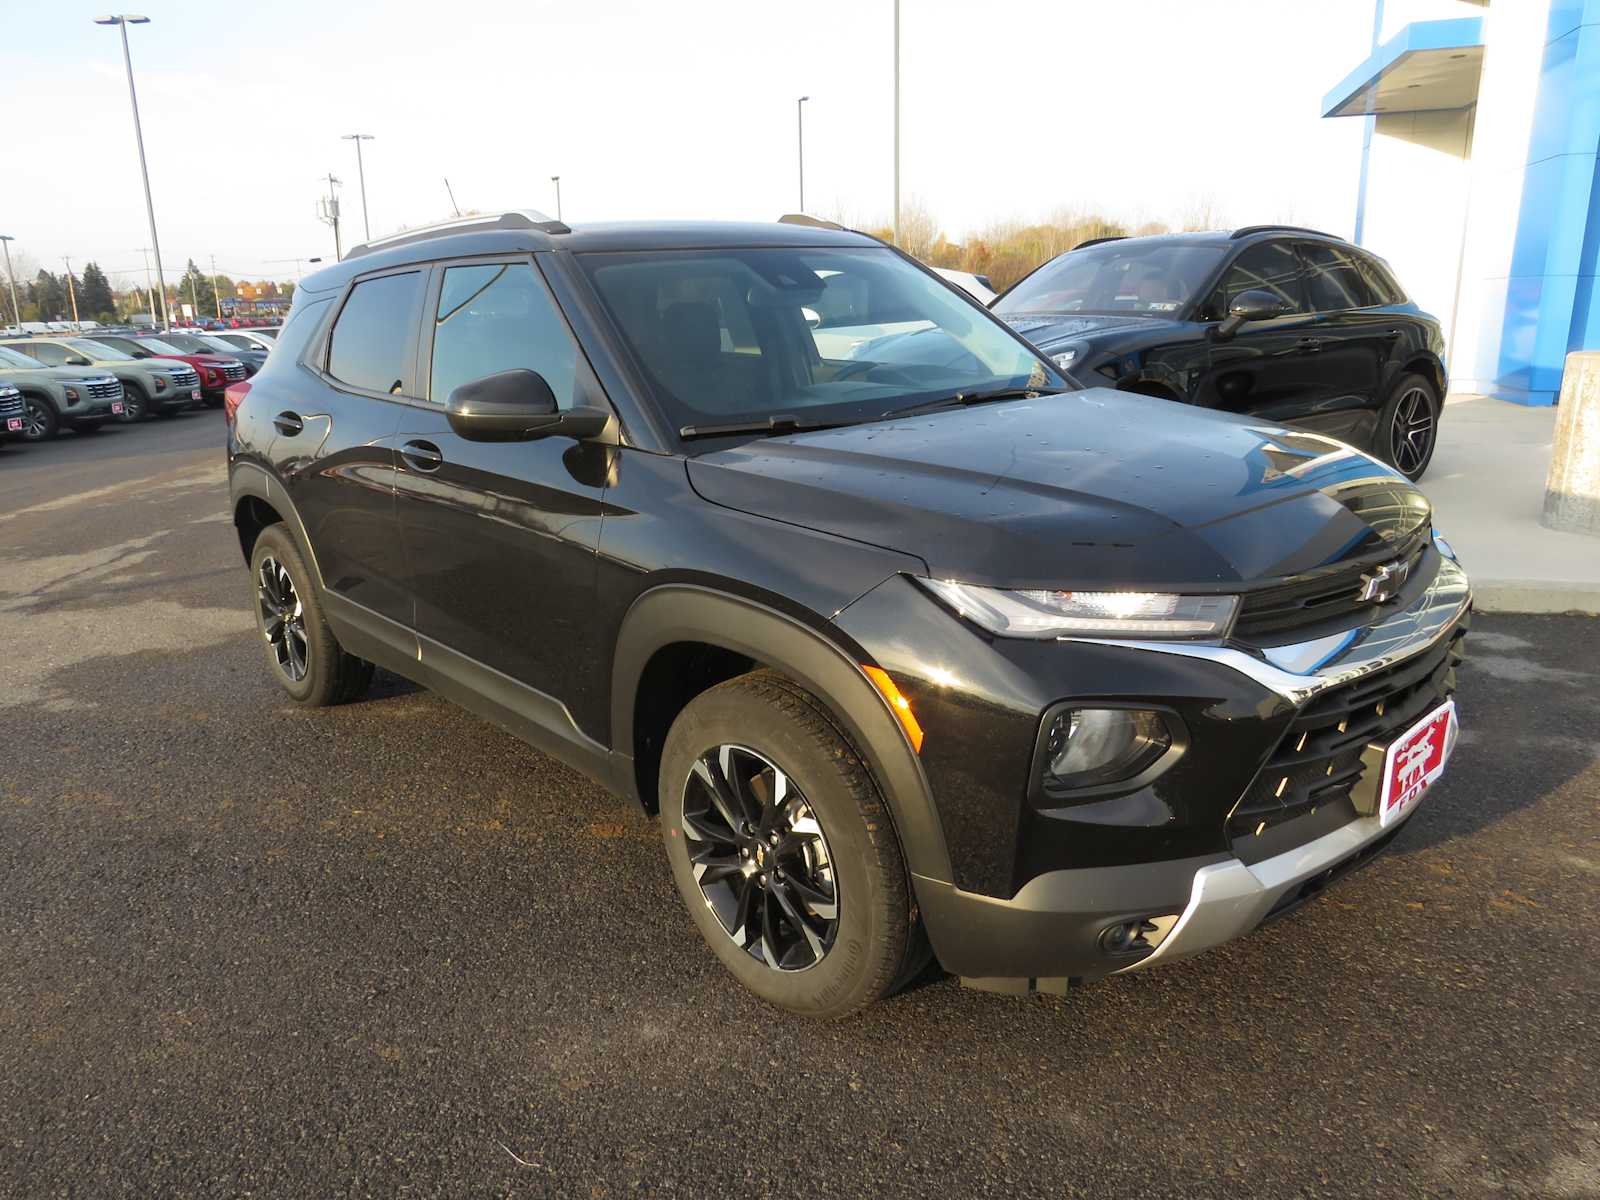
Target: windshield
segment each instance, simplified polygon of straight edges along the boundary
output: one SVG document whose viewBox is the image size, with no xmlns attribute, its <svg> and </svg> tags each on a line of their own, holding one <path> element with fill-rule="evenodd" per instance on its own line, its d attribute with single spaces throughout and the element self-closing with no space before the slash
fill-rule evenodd
<svg viewBox="0 0 1600 1200">
<path fill-rule="evenodd" d="M 103 361 L 133 361 L 132 356 L 112 347 L 96 341 L 85 339 L 66 339 L 64 344 L 86 357 Z"/>
<path fill-rule="evenodd" d="M 1226 248 L 1167 238 L 1117 240 L 1065 253 L 1032 273 L 994 304 L 994 311 L 1007 315 L 1034 313 L 1120 313 L 1171 314 L 1184 307 L 1222 262 Z"/>
<path fill-rule="evenodd" d="M 197 351 L 181 349 L 175 342 L 183 335 L 169 335 L 170 341 L 149 337 L 141 337 L 137 343 L 140 347 L 155 355 L 166 356 L 180 356 L 197 353 Z"/>
<path fill-rule="evenodd" d="M 804 424 L 873 420 L 895 411 L 945 397 L 1018 388 L 1063 389 L 1072 385 L 978 307 L 887 248 L 725 249 L 580 254 L 579 260 L 649 376 L 674 428 L 758 423 L 784 415 Z"/>
<path fill-rule="evenodd" d="M 190 354 L 206 354 L 215 352 L 203 337 L 194 335 L 177 333 L 169 333 L 164 336 L 163 340 L 183 353 Z M 157 342 L 147 338 L 145 344 L 153 348 Z"/>
<path fill-rule="evenodd" d="M 22 353 L 0 346 L 0 366 L 24 369 L 41 369 L 46 365 Z"/>
<path fill-rule="evenodd" d="M 251 330 L 251 336 L 263 337 L 269 340 L 276 340 L 279 331 L 278 328 L 261 328 Z"/>
<path fill-rule="evenodd" d="M 202 352 L 219 353 L 231 355 L 237 348 L 218 337 L 210 335 L 190 335 L 185 339 L 190 342 L 196 343 L 202 347 Z"/>
</svg>

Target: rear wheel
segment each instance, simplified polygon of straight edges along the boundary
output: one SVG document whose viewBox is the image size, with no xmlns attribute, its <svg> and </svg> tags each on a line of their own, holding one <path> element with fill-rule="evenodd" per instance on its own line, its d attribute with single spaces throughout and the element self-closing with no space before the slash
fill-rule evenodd
<svg viewBox="0 0 1600 1200">
<path fill-rule="evenodd" d="M 764 1000 L 803 1015 L 830 1018 L 844 1017 L 893 991 L 925 964 L 928 952 L 916 920 L 905 867 L 886 806 L 865 765 L 818 700 L 784 676 L 758 671 L 712 688 L 692 701 L 675 720 L 664 747 L 660 773 L 660 807 L 663 837 L 675 882 L 701 935 L 731 973 Z"/>
<path fill-rule="evenodd" d="M 25 400 L 24 424 L 20 435 L 22 440 L 30 442 L 41 442 L 53 439 L 59 433 L 59 422 L 54 409 L 47 401 L 29 395 Z"/>
<path fill-rule="evenodd" d="M 256 597 L 256 614 L 269 668 L 276 682 L 297 702 L 310 708 L 344 703 L 365 695 L 373 675 L 373 665 L 344 651 L 327 624 L 311 576 L 286 527 L 276 523 L 262 531 L 252 551 L 251 568 Z"/>
<path fill-rule="evenodd" d="M 1421 375 L 1409 374 L 1399 380 L 1383 410 L 1378 424 L 1380 444 L 1377 448 L 1382 457 L 1413 481 L 1420 479 L 1431 461 L 1437 440 L 1441 401 L 1433 384 Z"/>
</svg>

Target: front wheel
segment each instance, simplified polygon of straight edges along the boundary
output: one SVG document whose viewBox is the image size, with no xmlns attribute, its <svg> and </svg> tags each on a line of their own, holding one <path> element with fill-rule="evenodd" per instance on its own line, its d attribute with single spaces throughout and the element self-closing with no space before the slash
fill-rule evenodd
<svg viewBox="0 0 1600 1200">
<path fill-rule="evenodd" d="M 28 442 L 41 442 L 53 439 L 59 431 L 59 422 L 55 411 L 48 402 L 30 396 L 26 398 L 21 438 Z"/>
<path fill-rule="evenodd" d="M 659 776 L 662 832 L 675 882 L 693 920 L 714 953 L 741 983 L 770 1003 L 809 1017 L 842 1018 L 891 992 L 926 962 L 926 943 L 918 929 L 905 868 L 889 813 L 866 766 L 817 699 L 780 674 L 764 671 L 736 678 L 702 693 L 679 714 L 666 739 Z"/>
<path fill-rule="evenodd" d="M 1378 425 L 1380 442 L 1378 449 L 1381 456 L 1413 481 L 1420 479 L 1430 463 L 1437 441 L 1440 411 L 1440 399 L 1432 383 L 1421 375 L 1408 374 L 1398 381 L 1380 416 Z"/>
<path fill-rule="evenodd" d="M 137 423 L 146 417 L 149 412 L 149 404 L 143 393 L 133 387 L 125 387 L 122 401 L 124 410 L 116 418 L 121 422 L 127 424 Z"/>
</svg>

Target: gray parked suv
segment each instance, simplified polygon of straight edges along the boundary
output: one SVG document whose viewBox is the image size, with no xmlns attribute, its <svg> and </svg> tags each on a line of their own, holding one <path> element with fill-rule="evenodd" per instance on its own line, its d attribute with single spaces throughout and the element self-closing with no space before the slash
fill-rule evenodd
<svg viewBox="0 0 1600 1200">
<path fill-rule="evenodd" d="M 170 416 L 202 401 L 199 376 L 193 368 L 180 360 L 155 358 L 139 359 L 91 337 L 18 339 L 0 343 L 50 366 L 61 367 L 99 367 L 115 376 L 123 386 L 125 407 L 122 418 L 127 421 L 137 421 L 148 415 Z"/>
<path fill-rule="evenodd" d="M 123 404 L 123 385 L 112 375 L 98 368 L 51 367 L 14 349 L 0 345 L 0 384 L 11 384 L 23 394 L 25 407 L 20 438 L 32 442 L 48 440 L 56 436 L 63 425 L 80 432 L 93 432 L 108 420 L 121 415 Z"/>
</svg>

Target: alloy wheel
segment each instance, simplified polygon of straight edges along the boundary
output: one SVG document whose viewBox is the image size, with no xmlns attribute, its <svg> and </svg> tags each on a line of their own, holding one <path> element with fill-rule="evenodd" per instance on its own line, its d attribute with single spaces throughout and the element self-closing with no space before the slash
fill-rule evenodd
<svg viewBox="0 0 1600 1200">
<path fill-rule="evenodd" d="M 693 874 L 705 902 L 727 935 L 751 956 L 779 971 L 801 971 L 818 964 L 831 948 L 838 932 L 839 888 L 828 843 L 813 809 L 794 781 L 763 755 L 746 747 L 724 744 L 704 753 L 694 764 L 685 785 L 682 824 Z"/>
<path fill-rule="evenodd" d="M 28 398 L 23 419 L 23 436 L 26 440 L 35 441 L 43 439 L 49 431 L 49 418 L 41 402 Z"/>
<path fill-rule="evenodd" d="M 291 576 L 285 567 L 272 556 L 262 558 L 258 571 L 258 600 L 264 636 L 271 647 L 277 665 L 290 681 L 298 683 L 305 678 L 308 670 L 308 647 L 305 624 L 304 608 Z"/>
<path fill-rule="evenodd" d="M 144 415 L 144 404 L 142 400 L 134 397 L 131 391 L 125 389 L 123 399 L 123 410 L 118 419 L 125 423 L 133 423 L 139 421 Z"/>
<path fill-rule="evenodd" d="M 1435 422 L 1432 399 L 1424 389 L 1415 386 L 1402 394 L 1396 408 L 1390 433 L 1392 459 L 1401 471 L 1409 475 L 1419 471 L 1427 460 L 1434 434 Z"/>
</svg>

